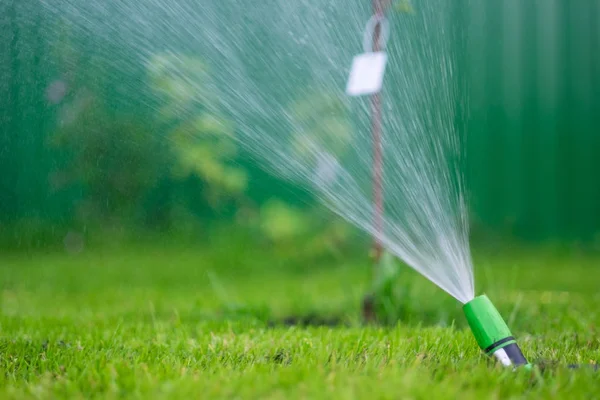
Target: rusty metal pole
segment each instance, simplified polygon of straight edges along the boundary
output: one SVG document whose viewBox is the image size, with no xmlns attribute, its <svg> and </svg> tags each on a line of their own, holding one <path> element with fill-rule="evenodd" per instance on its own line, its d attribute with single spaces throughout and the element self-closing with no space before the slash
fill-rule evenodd
<svg viewBox="0 0 600 400">
<path fill-rule="evenodd" d="M 372 95 L 371 101 L 372 135 L 373 155 L 372 176 L 373 188 L 372 186 L 374 207 L 373 210 L 373 223 L 376 234 L 373 238 L 372 251 L 373 260 L 372 277 L 373 280 L 377 279 L 377 270 L 383 251 L 382 243 L 376 238 L 383 233 L 384 225 L 383 161 L 382 124 L 382 104 L 381 91 Z M 363 305 L 362 309 L 363 319 L 367 321 L 375 321 L 377 318 L 375 307 L 375 299 L 373 294 L 367 294 L 363 300 Z M 386 10 L 390 4 L 392 0 L 372 0 L 373 14 L 381 20 L 384 16 Z M 373 51 L 376 52 L 382 50 L 380 46 L 381 28 L 381 22 L 375 26 L 373 37 Z"/>
<path fill-rule="evenodd" d="M 373 201 L 374 205 L 373 218 L 373 223 L 375 231 L 379 236 L 383 231 L 383 216 L 384 212 L 383 193 L 383 154 L 382 131 L 382 106 L 381 91 L 372 95 L 371 103 L 372 125 L 373 159 L 372 177 L 373 185 Z M 385 10 L 389 4 L 389 0 L 372 0 L 373 14 L 379 18 L 383 18 Z M 383 250 L 381 243 L 375 236 L 373 239 L 373 253 L 375 269 L 380 260 Z M 373 52 L 380 51 L 381 23 L 378 23 L 375 28 L 373 39 Z"/>
</svg>

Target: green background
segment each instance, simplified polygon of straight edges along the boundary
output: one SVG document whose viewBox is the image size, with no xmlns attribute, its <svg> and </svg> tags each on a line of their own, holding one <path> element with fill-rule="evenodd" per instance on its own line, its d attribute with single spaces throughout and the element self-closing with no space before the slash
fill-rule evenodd
<svg viewBox="0 0 600 400">
<path fill-rule="evenodd" d="M 469 115 L 465 153 L 468 160 L 466 170 L 474 233 L 483 232 L 540 240 L 544 239 L 593 240 L 600 225 L 600 136 L 598 131 L 600 110 L 600 6 L 597 1 L 456 1 L 454 13 L 465 29 L 465 42 L 456 42 L 456 50 L 469 85 Z M 78 77 L 103 98 L 107 119 L 127 113 L 135 114 L 141 122 L 152 118 L 152 107 L 148 107 L 141 77 L 145 72 L 142 65 L 137 71 L 127 60 L 135 56 L 131 50 L 115 41 L 97 49 L 97 37 L 70 34 L 66 26 L 32 0 L 5 0 L 0 5 L 0 191 L 0 226 L 4 233 L 20 236 L 26 234 L 16 230 L 25 220 L 50 232 L 58 232 L 73 221 L 74 206 L 84 191 L 76 186 L 63 191 L 53 188 L 51 176 L 57 167 L 67 162 L 65 155 L 48 144 L 57 124 L 57 109 L 45 100 L 45 91 L 56 76 L 75 60 L 81 73 Z M 259 166 L 245 163 L 255 183 L 246 194 L 254 203 L 261 204 L 273 194 L 284 197 L 288 201 L 303 204 L 307 196 L 300 190 L 289 187 L 262 172 Z M 212 214 L 196 195 L 199 186 L 178 184 L 176 203 L 185 197 L 198 218 L 220 218 L 229 221 L 232 211 Z M 139 203 L 137 213 L 152 219 L 174 184 L 163 179 Z M 127 68 L 120 68 L 114 58 L 119 58 Z M 64 56 L 69 47 L 76 56 Z M 64 34 L 58 41 L 57 32 Z"/>
</svg>

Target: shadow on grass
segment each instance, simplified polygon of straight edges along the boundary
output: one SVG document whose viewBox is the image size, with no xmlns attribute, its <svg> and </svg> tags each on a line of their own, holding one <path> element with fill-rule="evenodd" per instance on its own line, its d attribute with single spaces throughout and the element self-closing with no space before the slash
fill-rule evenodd
<svg viewBox="0 0 600 400">
<path fill-rule="evenodd" d="M 546 375 L 551 374 L 562 371 L 571 370 L 575 370 L 596 371 L 600 370 L 600 365 L 596 364 L 562 364 L 557 361 L 549 360 L 536 360 L 531 363 L 538 367 L 541 373 Z"/>
<path fill-rule="evenodd" d="M 337 312 L 324 312 L 316 310 L 310 310 L 286 314 L 276 314 L 268 306 L 254 307 L 224 305 L 221 309 L 203 315 L 202 319 L 237 321 L 247 321 L 264 326 L 268 328 L 295 327 L 305 328 L 316 327 L 327 327 L 331 328 L 342 327 L 375 326 L 373 327 L 392 328 L 399 325 L 410 327 L 465 327 L 461 312 L 448 312 L 452 308 L 442 307 L 435 309 L 421 308 L 414 309 L 407 307 L 392 318 L 383 318 L 368 320 L 361 318 L 360 310 L 357 306 L 355 312 L 350 312 L 346 310 L 341 310 Z"/>
<path fill-rule="evenodd" d="M 270 327 L 295 327 L 295 326 L 304 328 L 313 327 L 348 327 L 352 325 L 351 321 L 343 316 L 330 316 L 320 315 L 316 313 L 310 313 L 306 315 L 289 315 L 282 318 L 275 319 L 270 319 L 267 324 Z"/>
<path fill-rule="evenodd" d="M 414 279 L 406 278 L 401 283 L 388 287 L 376 294 L 370 294 L 364 297 L 361 302 L 353 299 L 336 311 L 308 309 L 299 311 L 295 310 L 285 314 L 275 313 L 268 303 L 261 306 L 255 306 L 236 301 L 230 291 L 213 271 L 208 271 L 208 278 L 214 293 L 220 299 L 221 307 L 207 318 L 234 321 L 252 321 L 271 328 L 282 327 L 341 327 L 362 326 L 393 327 L 399 325 L 411 327 L 446 327 L 450 326 L 459 327 L 467 326 L 463 314 L 454 299 L 440 292 L 431 293 L 431 284 L 413 285 Z"/>
</svg>

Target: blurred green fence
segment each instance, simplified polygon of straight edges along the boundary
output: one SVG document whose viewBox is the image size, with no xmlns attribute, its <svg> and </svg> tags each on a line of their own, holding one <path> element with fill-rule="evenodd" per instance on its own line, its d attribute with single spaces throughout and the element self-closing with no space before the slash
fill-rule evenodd
<svg viewBox="0 0 600 400">
<path fill-rule="evenodd" d="M 469 58 L 471 93 L 470 171 L 469 175 L 479 217 L 492 226 L 510 222 L 521 235 L 534 236 L 591 237 L 600 227 L 600 2 L 593 0 L 504 0 L 482 2 L 472 1 L 469 10 Z"/>
<path fill-rule="evenodd" d="M 595 0 L 511 0 L 479 1 L 464 1 L 464 14 L 467 42 L 464 73 L 468 75 L 470 87 L 470 116 L 468 130 L 468 178 L 474 221 L 487 229 L 511 230 L 512 234 L 532 238 L 593 238 L 600 229 L 600 3 Z M 48 87 L 64 64 L 73 62 L 50 35 L 49 26 L 56 23 L 32 0 L 3 0 L 0 6 L 0 224 L 31 218 L 53 221 L 65 221 L 72 215 L 74 200 L 82 194 L 77 188 L 58 192 L 53 188 L 52 172 L 65 161 L 48 144 L 56 124 L 57 112 L 48 101 Z M 111 103 L 112 111 L 130 107 L 143 117 L 145 107 L 123 93 L 119 83 L 128 78 L 98 64 L 103 62 L 84 52 L 76 57 L 81 70 L 89 70 L 84 79 L 105 97 L 122 100 Z M 76 37 L 80 47 L 93 49 L 93 38 Z M 128 94 L 142 89 L 139 82 L 128 83 Z M 121 49 L 115 49 L 119 57 L 128 57 Z M 262 189 L 256 196 L 265 197 Z"/>
</svg>

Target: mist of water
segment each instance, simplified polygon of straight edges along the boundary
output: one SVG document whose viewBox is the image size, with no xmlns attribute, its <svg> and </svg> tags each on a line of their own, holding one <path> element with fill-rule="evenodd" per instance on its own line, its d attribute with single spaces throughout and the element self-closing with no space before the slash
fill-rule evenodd
<svg viewBox="0 0 600 400">
<path fill-rule="evenodd" d="M 44 4 L 48 12 L 71 30 L 88 36 L 95 46 L 95 56 L 114 63 L 116 68 L 131 68 L 131 63 L 146 66 L 150 80 L 170 76 L 177 85 L 168 89 L 179 119 L 193 118 L 195 108 L 200 105 L 234 122 L 236 140 L 270 172 L 303 185 L 335 213 L 376 238 L 392 253 L 461 302 L 474 298 L 473 272 L 468 239 L 468 225 L 460 167 L 461 145 L 455 123 L 463 100 L 459 89 L 453 45 L 457 40 L 452 11 L 453 0 L 428 0 L 415 3 L 415 15 L 391 13 L 392 35 L 388 44 L 389 64 L 384 83 L 383 124 L 385 217 L 382 231 L 373 225 L 372 184 L 372 142 L 370 126 L 370 103 L 368 98 L 348 98 L 344 92 L 352 57 L 362 51 L 363 30 L 370 15 L 370 0 L 265 0 L 249 4 L 243 1 L 144 0 L 91 2 L 87 0 L 55 0 Z M 65 87 L 56 83 L 50 93 L 52 99 L 59 98 Z M 115 42 L 124 53 L 136 56 L 123 58 L 109 50 L 115 48 Z"/>
</svg>

